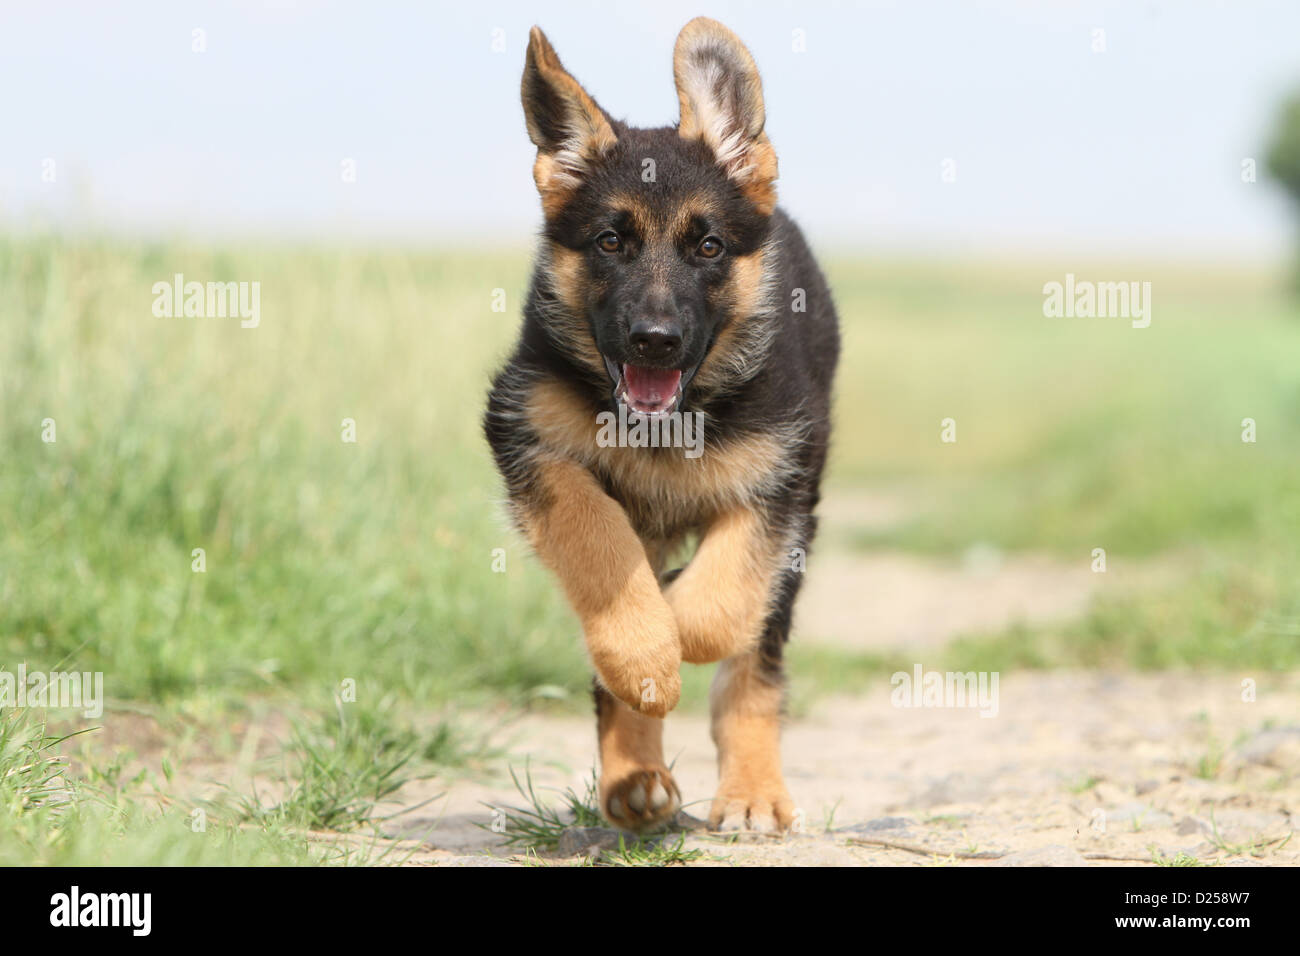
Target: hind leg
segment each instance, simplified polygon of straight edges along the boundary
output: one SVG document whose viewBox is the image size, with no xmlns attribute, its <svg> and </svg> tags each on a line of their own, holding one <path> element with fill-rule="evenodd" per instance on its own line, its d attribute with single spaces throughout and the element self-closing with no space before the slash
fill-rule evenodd
<svg viewBox="0 0 1300 956">
<path fill-rule="evenodd" d="M 718 750 L 719 784 L 710 812 L 710 825 L 723 830 L 747 829 L 763 832 L 790 829 L 795 822 L 795 809 L 783 777 L 780 744 L 784 697 L 783 651 L 790 632 L 794 602 L 802 580 L 802 572 L 791 566 L 779 570 L 760 638 L 746 650 L 725 659 L 719 665 L 710 691 L 711 731 Z M 809 516 L 803 523 L 800 541 L 806 547 L 816 522 Z"/>
<path fill-rule="evenodd" d="M 711 732 L 718 751 L 719 785 L 710 812 L 710 825 L 721 829 L 785 830 L 794 824 L 794 807 L 783 780 L 780 747 L 784 686 L 782 667 L 783 648 L 789 634 L 793 605 L 802 577 L 803 563 L 792 560 L 798 551 L 805 552 L 816 525 L 809 509 L 739 507 L 719 515 L 708 528 L 692 561 L 664 592 L 677 618 L 684 660 L 699 663 L 721 659 L 710 690 Z"/>
<path fill-rule="evenodd" d="M 680 790 L 664 762 L 662 745 L 663 721 L 634 711 L 598 684 L 595 688 L 598 739 L 601 769 L 598 789 L 602 814 L 614 825 L 633 832 L 653 828 L 670 822 L 681 805 Z"/>
<path fill-rule="evenodd" d="M 780 751 L 780 741 L 783 688 L 779 672 L 775 673 L 760 658 L 760 649 L 721 661 L 711 688 L 710 697 L 713 739 L 718 749 L 719 782 L 708 820 L 715 829 L 769 831 L 789 829 L 794 821 L 794 807 L 783 778 Z"/>
</svg>

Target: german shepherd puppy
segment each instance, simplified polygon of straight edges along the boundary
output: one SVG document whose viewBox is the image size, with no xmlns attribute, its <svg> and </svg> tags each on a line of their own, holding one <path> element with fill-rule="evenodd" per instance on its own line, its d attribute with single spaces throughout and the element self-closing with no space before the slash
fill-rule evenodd
<svg viewBox="0 0 1300 956">
<path fill-rule="evenodd" d="M 568 74 L 541 29 L 532 28 L 521 82 L 527 132 L 539 151 L 532 171 L 546 218 L 517 347 L 492 384 L 484 430 L 504 479 L 514 520 L 560 583 L 580 621 L 594 669 L 602 812 L 612 824 L 634 831 L 670 822 L 682 801 L 662 751 L 662 719 L 679 701 L 681 663 L 721 662 L 711 688 L 712 735 L 718 749 L 719 783 L 708 820 L 716 829 L 789 829 L 796 815 L 781 769 L 782 655 L 810 541 L 828 443 L 830 391 L 839 348 L 836 314 L 826 282 L 797 227 L 776 205 L 777 158 L 767 136 L 760 78 L 754 60 L 735 34 L 718 22 L 699 17 L 683 28 L 674 48 L 674 73 L 681 114 L 677 127 L 638 130 L 614 119 Z M 693 414 L 704 430 L 702 445 L 694 457 L 682 448 L 611 442 L 606 427 L 616 414 L 635 427 Z M 696 548 L 685 569 L 665 573 L 671 556 L 689 542 Z"/>
</svg>

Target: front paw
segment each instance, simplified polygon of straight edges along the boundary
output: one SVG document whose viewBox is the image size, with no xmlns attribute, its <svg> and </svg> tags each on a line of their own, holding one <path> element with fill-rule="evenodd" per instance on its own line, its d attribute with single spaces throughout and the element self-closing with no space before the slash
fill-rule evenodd
<svg viewBox="0 0 1300 956">
<path fill-rule="evenodd" d="M 681 805 L 680 792 L 674 779 L 666 767 L 636 768 L 614 779 L 603 773 L 600 783 L 601 810 L 607 821 L 620 828 L 636 832 L 661 826 L 672 820 Z"/>
<path fill-rule="evenodd" d="M 680 652 L 674 647 L 671 653 L 664 649 L 659 654 L 635 654 L 621 657 L 616 661 L 602 661 L 597 657 L 595 664 L 598 677 L 604 687 L 616 697 L 635 711 L 650 717 L 662 718 L 678 704 L 681 689 L 680 666 Z"/>
<path fill-rule="evenodd" d="M 706 580 L 688 568 L 669 582 L 663 589 L 664 600 L 671 610 L 678 630 L 682 659 L 693 664 L 712 663 L 744 652 L 757 638 L 761 623 L 762 598 L 758 595 L 756 607 L 738 608 L 727 604 L 725 595 L 720 594 L 715 583 Z"/>
<path fill-rule="evenodd" d="M 794 824 L 794 804 L 781 780 L 755 781 L 723 780 L 711 806 L 709 822 L 712 829 L 726 831 L 745 830 L 764 833 L 788 831 Z"/>
<path fill-rule="evenodd" d="M 676 623 L 667 605 L 661 601 L 652 605 L 626 611 L 616 617 L 588 624 L 587 640 L 598 679 L 607 690 L 634 710 L 648 716 L 662 718 L 678 704 L 681 687 L 680 669 L 682 658 Z"/>
</svg>

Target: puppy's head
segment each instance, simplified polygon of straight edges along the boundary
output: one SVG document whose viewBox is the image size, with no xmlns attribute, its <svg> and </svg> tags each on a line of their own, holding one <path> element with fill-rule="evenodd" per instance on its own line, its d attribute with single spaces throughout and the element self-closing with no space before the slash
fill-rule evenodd
<svg viewBox="0 0 1300 956">
<path fill-rule="evenodd" d="M 765 116 L 759 74 L 750 54 L 734 34 L 718 22 L 698 17 L 682 29 L 674 53 L 674 73 L 681 110 L 678 128 L 635 129 L 613 120 L 565 69 L 541 30 L 532 29 L 522 84 L 522 97 L 529 136 L 539 149 L 533 172 L 546 220 L 544 254 L 553 291 L 573 323 L 564 330 L 575 353 L 608 378 L 612 396 L 636 413 L 653 417 L 674 411 L 724 329 L 752 314 L 759 296 L 762 250 L 775 204 L 776 156 L 764 132 Z"/>
</svg>

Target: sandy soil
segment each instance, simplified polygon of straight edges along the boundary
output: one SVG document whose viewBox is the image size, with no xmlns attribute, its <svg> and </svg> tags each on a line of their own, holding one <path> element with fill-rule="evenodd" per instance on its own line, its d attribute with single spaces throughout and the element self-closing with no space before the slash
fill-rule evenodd
<svg viewBox="0 0 1300 956">
<path fill-rule="evenodd" d="M 803 832 L 780 838 L 747 837 L 736 843 L 699 831 L 689 832 L 685 845 L 707 851 L 694 865 L 740 864 L 779 865 L 1152 865 L 1153 855 L 1248 865 L 1300 864 L 1300 841 L 1288 840 L 1300 800 L 1299 684 L 1261 677 L 1255 703 L 1242 702 L 1238 677 L 1101 675 L 1088 673 L 1006 675 L 1001 682 L 998 717 L 983 718 L 971 710 L 893 707 L 887 685 L 864 699 L 830 699 L 787 728 L 784 748 L 788 782 L 803 815 Z M 390 825 L 390 833 L 424 842 L 410 862 L 473 865 L 528 862 L 500 845 L 499 836 L 474 824 L 491 823 L 491 807 L 519 806 L 521 800 L 509 780 L 411 785 L 402 796 L 411 803 L 442 793 L 433 804 Z M 516 767 L 527 757 L 537 785 L 579 791 L 592 766 L 593 727 L 583 718 L 528 717 L 516 726 Z M 704 815 L 716 779 L 704 715 L 671 715 L 665 737 L 689 813 Z M 580 861 L 617 841 L 613 831 L 573 833 L 557 863 Z"/>
<path fill-rule="evenodd" d="M 999 675 L 997 716 L 982 717 L 975 708 L 894 707 L 886 678 L 863 697 L 824 700 L 788 724 L 783 740 L 787 781 L 801 813 L 801 831 L 780 838 L 711 836 L 692 816 L 706 816 L 716 777 L 705 714 L 671 714 L 666 725 L 666 748 L 687 805 L 678 824 L 704 856 L 688 865 L 1150 865 L 1182 855 L 1222 865 L 1295 865 L 1300 863 L 1300 840 L 1289 839 L 1300 804 L 1300 675 L 1021 673 Z M 917 651 L 918 661 L 961 633 L 1002 627 L 1013 621 L 1050 622 L 1077 616 L 1100 587 L 1143 587 L 1177 572 L 1171 565 L 1126 570 L 1124 576 L 1092 574 L 1088 555 L 1072 565 L 1031 557 L 1007 557 L 978 546 L 954 563 L 893 554 L 856 555 L 841 546 L 843 534 L 897 520 L 907 509 L 896 499 L 831 497 L 826 504 L 836 533 L 818 556 L 801 599 L 795 639 L 854 649 Z M 459 865 L 517 865 L 528 862 L 479 825 L 491 823 L 492 810 L 521 805 L 514 785 L 504 778 L 411 785 L 402 795 L 407 806 L 437 796 L 437 800 L 389 825 L 391 836 L 405 839 L 411 862 Z M 581 794 L 592 771 L 595 729 L 590 718 L 533 716 L 514 725 L 510 763 L 521 769 L 526 759 L 542 793 L 555 796 L 568 787 Z M 618 839 L 614 830 L 572 830 L 548 861 L 564 865 L 610 854 Z M 1243 701 L 1242 679 L 1256 680 L 1255 701 Z"/>
</svg>

